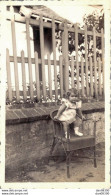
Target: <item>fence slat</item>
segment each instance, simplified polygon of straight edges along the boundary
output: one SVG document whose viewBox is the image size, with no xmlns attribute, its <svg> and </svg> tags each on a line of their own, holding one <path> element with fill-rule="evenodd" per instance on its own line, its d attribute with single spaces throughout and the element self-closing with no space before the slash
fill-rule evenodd
<svg viewBox="0 0 111 195">
<path fill-rule="evenodd" d="M 105 97 L 105 76 L 104 63 L 104 32 L 102 27 L 101 32 L 101 41 L 102 53 L 102 57 L 103 71 L 103 93 Z"/>
<path fill-rule="evenodd" d="M 78 58 L 78 27 L 76 23 L 75 26 L 75 44 L 76 58 L 76 74 L 77 86 L 78 91 L 79 89 L 79 71 Z"/>
<path fill-rule="evenodd" d="M 26 80 L 25 67 L 24 55 L 24 51 L 22 49 L 21 54 L 21 65 L 22 73 L 22 77 L 23 91 L 23 95 L 25 102 L 27 98 L 26 87 Z"/>
<path fill-rule="evenodd" d="M 40 46 L 41 54 L 42 68 L 42 76 L 43 90 L 43 96 L 45 100 L 46 98 L 46 87 L 45 76 L 45 72 L 44 57 L 44 38 L 43 23 L 43 19 L 41 15 L 40 18 Z"/>
<path fill-rule="evenodd" d="M 89 57 L 90 69 L 90 87 L 91 97 L 93 97 L 93 70 L 92 63 L 92 59 L 93 58 Z"/>
<path fill-rule="evenodd" d="M 63 75 L 64 73 L 64 87 L 65 91 L 68 91 L 69 87 L 69 67 L 68 52 L 68 30 L 67 23 L 65 20 L 64 25 L 64 29 L 62 42 L 63 46 L 63 58 L 65 63 L 63 64 L 65 65 L 64 68 Z"/>
<path fill-rule="evenodd" d="M 57 101 L 58 97 L 58 92 L 57 79 L 57 73 L 56 60 L 56 45 L 55 32 L 55 21 L 53 17 L 52 22 L 52 41 L 53 53 L 54 67 L 54 79 L 55 83 L 54 81 L 55 85 L 55 98 Z"/>
<path fill-rule="evenodd" d="M 95 96 L 97 97 L 98 96 L 97 91 L 97 67 L 96 54 L 96 38 L 95 27 L 93 27 L 93 42 L 94 56 L 94 78 L 95 88 L 94 92 L 95 90 Z"/>
<path fill-rule="evenodd" d="M 14 62 L 14 66 L 15 78 L 15 82 L 16 94 L 16 98 L 18 102 L 20 101 L 19 90 L 19 84 L 18 71 L 17 56 L 16 42 L 16 38 L 15 25 L 14 16 L 13 14 L 11 22 L 12 36 L 12 42 L 13 50 Z"/>
<path fill-rule="evenodd" d="M 12 94 L 11 81 L 11 75 L 10 66 L 9 55 L 9 51 L 10 50 L 6 49 L 6 59 L 7 73 L 7 78 L 8 92 L 8 97 L 11 103 L 12 99 Z"/>
<path fill-rule="evenodd" d="M 72 56 L 71 59 L 71 87 L 74 88 L 74 56 Z"/>
<path fill-rule="evenodd" d="M 88 78 L 88 57 L 87 52 L 88 54 L 87 45 L 87 27 L 85 24 L 85 57 L 86 69 L 86 73 L 85 71 L 86 75 L 86 93 L 88 97 L 89 95 L 89 91 Z"/>
<path fill-rule="evenodd" d="M 61 56 L 59 57 L 60 65 L 60 95 L 62 99 L 63 96 L 63 57 Z"/>
<path fill-rule="evenodd" d="M 82 96 L 84 96 L 84 70 L 83 57 L 81 57 L 81 83 L 82 87 L 81 85 L 82 91 Z"/>
<path fill-rule="evenodd" d="M 99 84 L 98 82 L 99 88 L 99 95 L 102 95 L 102 91 L 101 84 L 102 86 L 101 79 L 101 73 L 102 75 L 101 70 L 101 64 L 100 57 L 98 61 L 98 66 L 99 78 Z"/>
<path fill-rule="evenodd" d="M 33 86 L 32 71 L 31 57 L 31 53 L 30 40 L 30 33 L 29 24 L 29 20 L 30 19 L 26 18 L 26 31 L 27 43 L 27 47 L 28 61 L 29 72 L 29 76 L 30 90 L 30 95 L 32 101 L 33 99 Z"/>
<path fill-rule="evenodd" d="M 48 75 L 49 89 L 49 96 L 51 100 L 52 98 L 52 85 L 51 72 L 51 68 L 50 55 L 48 53 L 47 57 L 48 61 Z"/>
<path fill-rule="evenodd" d="M 36 52 L 34 53 L 35 61 L 35 72 L 36 86 L 36 91 L 37 99 L 40 100 L 40 85 L 39 74 L 39 70 L 38 57 L 38 53 Z"/>
</svg>

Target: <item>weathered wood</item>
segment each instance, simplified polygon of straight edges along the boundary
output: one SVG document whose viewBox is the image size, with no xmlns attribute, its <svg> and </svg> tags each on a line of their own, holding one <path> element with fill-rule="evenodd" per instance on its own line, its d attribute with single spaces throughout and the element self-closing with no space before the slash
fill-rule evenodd
<svg viewBox="0 0 111 195">
<path fill-rule="evenodd" d="M 104 32 L 102 27 L 101 32 L 101 43 L 102 53 L 102 57 L 103 71 L 103 93 L 105 97 L 105 76 L 104 63 Z"/>
<path fill-rule="evenodd" d="M 54 77 L 55 91 L 55 98 L 57 101 L 58 97 L 58 92 L 57 79 L 57 72 L 56 59 L 56 45 L 55 32 L 55 21 L 53 17 L 52 22 L 52 43 L 53 53 L 54 67 Z"/>
<path fill-rule="evenodd" d="M 71 87 L 74 88 L 74 57 L 72 55 L 71 60 Z"/>
<path fill-rule="evenodd" d="M 86 71 L 85 74 L 86 72 L 86 93 L 88 97 L 89 95 L 89 91 L 88 78 L 88 55 L 87 42 L 87 27 L 85 24 L 85 57 L 86 69 L 85 67 Z"/>
<path fill-rule="evenodd" d="M 8 92 L 8 97 L 11 102 L 12 100 L 12 94 L 11 81 L 11 75 L 10 66 L 9 55 L 9 51 L 10 50 L 6 49 L 6 60 L 7 74 L 7 78 Z"/>
<path fill-rule="evenodd" d="M 10 62 L 14 62 L 14 57 L 13 56 L 9 56 Z M 21 57 L 17 57 L 17 62 L 20 63 L 21 63 Z M 35 64 L 35 58 L 31 58 L 31 63 L 34 64 Z M 46 58 L 44 61 L 45 65 L 48 65 L 48 61 Z M 28 59 L 26 56 L 24 59 L 26 64 L 27 62 L 28 64 Z M 40 58 L 39 60 L 38 58 L 38 64 L 41 64 L 42 63 Z M 56 60 L 56 65 L 59 66 L 59 60 Z M 54 65 L 54 60 L 51 60 L 51 65 Z M 74 66 L 76 69 L 76 62 L 74 59 Z M 69 60 L 69 66 L 71 66 L 71 62 Z M 78 62 L 79 66 L 81 66 L 81 62 Z M 85 62 L 83 62 L 83 63 L 85 67 Z M 64 64 L 63 65 L 64 67 Z"/>
<path fill-rule="evenodd" d="M 38 57 L 38 53 L 36 52 L 34 53 L 35 61 L 35 72 L 36 86 L 36 91 L 37 99 L 40 100 L 40 83 L 39 74 L 39 70 Z"/>
<path fill-rule="evenodd" d="M 63 75 L 64 79 L 63 77 L 64 81 L 64 90 L 67 91 L 68 91 L 69 87 L 69 67 L 68 52 L 68 32 L 67 23 L 65 20 L 64 25 L 64 30 L 62 40 L 63 49 L 63 53 L 64 67 L 64 72 L 63 70 L 64 77 Z"/>
<path fill-rule="evenodd" d="M 77 86 L 78 91 L 79 89 L 79 71 L 78 58 L 78 27 L 76 23 L 75 26 L 75 44 L 76 58 L 76 74 Z"/>
<path fill-rule="evenodd" d="M 14 57 L 12 56 L 10 56 L 10 62 L 14 62 Z M 17 57 L 17 62 L 20 63 L 21 63 L 21 57 Z M 31 58 L 31 63 L 34 64 L 35 64 L 35 59 L 33 58 Z M 45 65 L 48 65 L 48 60 L 46 58 L 44 61 Z M 26 64 L 27 62 L 28 64 L 28 58 L 26 57 L 24 59 Z M 38 59 L 38 64 L 41 64 L 42 63 L 41 59 Z M 56 60 L 56 65 L 60 66 L 59 65 L 59 60 Z M 54 65 L 54 60 L 51 60 L 51 65 Z"/>
<path fill-rule="evenodd" d="M 30 39 L 30 33 L 29 24 L 29 20 L 27 17 L 26 22 L 26 31 L 27 43 L 27 47 L 28 61 L 29 74 L 29 78 L 30 90 L 30 97 L 33 102 L 33 85 L 32 70 L 31 58 L 31 54 Z"/>
<path fill-rule="evenodd" d="M 50 55 L 48 53 L 47 57 L 48 61 L 48 76 L 49 90 L 49 96 L 52 101 L 52 83 L 51 72 L 51 68 Z"/>
<path fill-rule="evenodd" d="M 16 96 L 16 91 L 12 91 L 12 97 Z M 36 96 L 37 95 L 37 91 L 36 90 L 34 90 L 34 96 Z M 23 96 L 23 91 L 21 91 L 21 90 L 19 91 L 20 92 L 20 96 Z M 30 92 L 29 91 L 26 91 L 27 92 L 27 96 L 30 96 Z M 55 90 L 52 90 L 52 93 L 54 95 L 55 94 Z M 60 94 L 60 89 L 58 89 L 58 94 Z M 7 95 L 7 94 L 6 94 Z M 7 97 L 8 97 L 8 96 Z"/>
<path fill-rule="evenodd" d="M 102 90 L 101 85 L 102 87 L 101 78 L 102 73 L 101 70 L 101 64 L 100 57 L 98 61 L 98 66 L 99 78 L 99 84 L 98 82 L 99 88 L 99 95 L 102 95 Z"/>
<path fill-rule="evenodd" d="M 91 95 L 93 98 L 93 71 L 92 62 L 92 58 L 90 56 L 89 60 L 90 66 L 90 89 Z"/>
<path fill-rule="evenodd" d="M 25 23 L 25 17 L 21 16 L 19 15 L 21 14 L 15 13 L 15 21 L 21 23 Z M 31 18 L 30 20 L 30 24 L 35 26 L 39 26 L 39 21 Z M 43 22 L 43 26 L 47 28 L 51 28 L 52 26 L 52 24 L 48 22 Z M 68 27 L 68 32 L 75 32 L 75 31 L 74 27 Z M 7 13 L 7 20 L 11 20 L 11 14 L 8 10 Z M 65 31 L 64 30 L 64 28 L 62 24 L 59 24 L 59 30 Z M 84 34 L 84 30 L 78 29 L 78 33 L 83 34 Z M 88 36 L 89 35 L 93 35 L 93 32 L 91 31 L 87 31 Z M 101 37 L 102 37 L 101 33 L 96 33 L 96 36 Z M 56 23 L 55 25 L 55 29 L 58 29 L 58 25 Z"/>
<path fill-rule="evenodd" d="M 27 42 L 28 58 L 24 58 L 24 62 L 21 55 L 21 57 L 17 57 L 16 50 L 16 39 L 11 41 L 13 41 L 13 44 L 15 40 L 15 53 L 14 57 L 10 56 L 10 61 L 14 61 L 15 78 L 15 86 L 18 91 L 18 94 L 16 94 L 17 98 L 20 98 L 19 89 L 18 66 L 17 62 L 22 63 L 26 63 L 30 64 L 29 76 L 30 86 L 30 95 L 32 100 L 33 98 L 33 89 L 32 68 L 32 64 L 35 64 L 35 59 L 31 58 L 30 43 L 30 39 L 29 24 L 37 26 L 41 27 L 40 28 L 40 43 L 41 55 L 41 59 L 37 59 L 37 64 L 42 64 L 42 73 L 43 89 L 43 93 L 44 101 L 46 98 L 46 84 L 45 79 L 46 81 L 45 74 L 45 66 L 47 63 L 48 67 L 53 64 L 54 66 L 54 70 L 55 90 L 55 99 L 57 100 L 58 96 L 57 79 L 57 66 L 58 64 L 58 67 L 60 62 L 56 60 L 56 49 L 55 30 L 58 28 L 63 31 L 62 44 L 63 42 L 63 60 L 62 65 L 63 79 L 63 85 L 66 87 L 62 87 L 67 91 L 69 88 L 69 66 L 71 66 L 71 86 L 73 89 L 74 85 L 74 80 L 73 76 L 75 64 L 76 64 L 77 76 L 77 88 L 79 91 L 79 84 L 80 86 L 79 79 L 79 70 L 81 67 L 81 75 L 82 73 L 82 66 L 83 68 L 83 73 L 84 71 L 84 64 L 85 64 L 86 76 L 86 92 L 88 97 L 89 95 L 88 69 L 87 48 L 87 36 L 89 35 L 93 35 L 94 45 L 94 81 L 95 95 L 98 96 L 97 79 L 97 70 L 98 68 L 96 56 L 96 36 L 101 37 L 102 51 L 102 55 L 101 70 L 102 68 L 102 62 L 103 64 L 103 75 L 104 73 L 104 37 L 103 30 L 99 33 L 94 32 L 93 28 L 93 32 L 87 31 L 87 29 L 85 26 L 85 30 L 78 29 L 77 24 L 73 26 L 76 26 L 74 27 L 70 27 L 68 26 L 66 20 L 65 22 L 58 25 L 55 23 L 55 19 L 53 17 L 52 22 L 53 23 L 43 22 L 43 18 L 41 15 L 40 20 L 26 19 L 27 38 L 28 36 Z M 45 60 L 44 57 L 44 27 L 51 28 L 52 28 L 52 38 L 53 56 L 53 60 L 50 60 L 50 65 L 49 64 L 49 60 Z M 68 56 L 68 32 L 75 32 L 75 37 L 76 57 L 76 62 L 73 60 L 75 62 L 69 61 Z M 78 59 L 78 33 L 85 34 L 85 63 L 84 62 L 79 62 Z M 25 17 L 19 17 L 21 18 L 21 22 L 25 23 Z M 15 22 L 14 18 L 11 19 L 14 23 L 13 27 L 15 23 Z M 99 85 L 99 94 L 101 93 L 100 90 L 100 82 Z M 90 85 L 91 83 L 91 74 L 90 76 Z M 93 95 L 93 91 L 91 91 L 92 96 Z M 26 95 L 24 95 L 24 100 L 26 97 Z M 23 88 L 23 93 L 25 93 L 24 89 Z M 103 77 L 103 83 L 104 81 L 104 75 Z M 14 31 L 13 29 L 13 33 L 14 35 Z M 39 94 L 40 96 L 40 92 L 39 90 Z M 16 65 L 17 68 L 15 68 Z M 14 52 L 14 47 L 13 50 Z M 91 64 L 90 67 L 91 69 Z M 23 70 L 22 73 L 23 75 Z M 18 83 L 18 88 L 17 86 Z"/>
<path fill-rule="evenodd" d="M 84 96 L 84 68 L 83 61 L 83 57 L 81 57 L 81 79 L 82 91 L 82 96 Z"/>
<path fill-rule="evenodd" d="M 95 96 L 97 97 L 98 96 L 97 89 L 97 67 L 96 54 L 96 40 L 95 27 L 93 27 L 93 41 L 94 55 L 94 77 L 95 91 Z"/>
<path fill-rule="evenodd" d="M 26 79 L 25 66 L 24 56 L 24 52 L 22 49 L 21 54 L 21 65 L 22 73 L 22 77 L 23 91 L 23 97 L 26 102 L 27 99 L 26 86 Z"/>
<path fill-rule="evenodd" d="M 45 100 L 46 98 L 46 86 L 45 75 L 45 71 L 44 56 L 44 34 L 43 23 L 43 19 L 41 15 L 40 18 L 40 45 L 41 55 L 42 69 L 42 76 L 43 90 L 43 96 Z"/>
<path fill-rule="evenodd" d="M 62 99 L 63 96 L 63 57 L 61 56 L 59 57 L 60 65 L 60 95 Z"/>
<path fill-rule="evenodd" d="M 16 37 L 15 26 L 14 15 L 12 15 L 11 23 L 12 35 L 12 43 L 13 49 L 14 63 L 14 67 L 15 77 L 15 81 L 16 95 L 17 102 L 21 101 L 20 100 L 19 91 L 19 84 L 18 71 L 17 56 L 16 41 Z"/>
</svg>

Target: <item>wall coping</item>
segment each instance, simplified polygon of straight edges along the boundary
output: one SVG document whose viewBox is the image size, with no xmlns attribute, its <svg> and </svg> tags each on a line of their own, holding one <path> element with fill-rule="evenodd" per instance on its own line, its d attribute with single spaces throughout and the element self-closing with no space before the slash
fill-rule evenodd
<svg viewBox="0 0 111 195">
<path fill-rule="evenodd" d="M 61 106 L 59 105 L 50 104 L 48 105 L 44 104 L 38 105 L 40 104 L 27 104 L 29 105 L 15 106 L 6 106 L 6 125 L 11 125 L 21 123 L 26 123 L 41 120 L 46 120 L 50 119 L 50 112 L 54 110 L 59 108 Z M 93 102 L 83 103 L 82 106 L 82 110 L 84 114 L 86 114 L 96 112 L 103 112 L 105 110 L 105 106 L 104 101 L 95 101 L 97 102 Z"/>
</svg>

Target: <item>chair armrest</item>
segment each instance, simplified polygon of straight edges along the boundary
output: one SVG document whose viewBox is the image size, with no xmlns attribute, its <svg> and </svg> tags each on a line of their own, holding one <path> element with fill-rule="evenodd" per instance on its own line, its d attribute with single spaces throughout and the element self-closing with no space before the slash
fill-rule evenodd
<svg viewBox="0 0 111 195">
<path fill-rule="evenodd" d="M 54 122 L 62 124 L 61 123 L 61 121 L 57 119 L 53 119 Z"/>
<path fill-rule="evenodd" d="M 93 120 L 91 119 L 93 118 L 85 118 L 87 119 L 83 119 L 83 121 Z M 82 119 L 81 118 L 81 120 L 82 120 Z"/>
</svg>

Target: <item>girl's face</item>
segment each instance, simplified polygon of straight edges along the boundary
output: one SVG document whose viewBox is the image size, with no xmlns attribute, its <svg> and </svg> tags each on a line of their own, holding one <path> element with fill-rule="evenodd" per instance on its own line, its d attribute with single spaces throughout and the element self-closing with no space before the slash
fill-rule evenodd
<svg viewBox="0 0 111 195">
<path fill-rule="evenodd" d="M 76 94 L 72 93 L 71 93 L 69 97 L 69 99 L 71 103 L 75 103 L 75 102 L 77 98 Z"/>
</svg>

